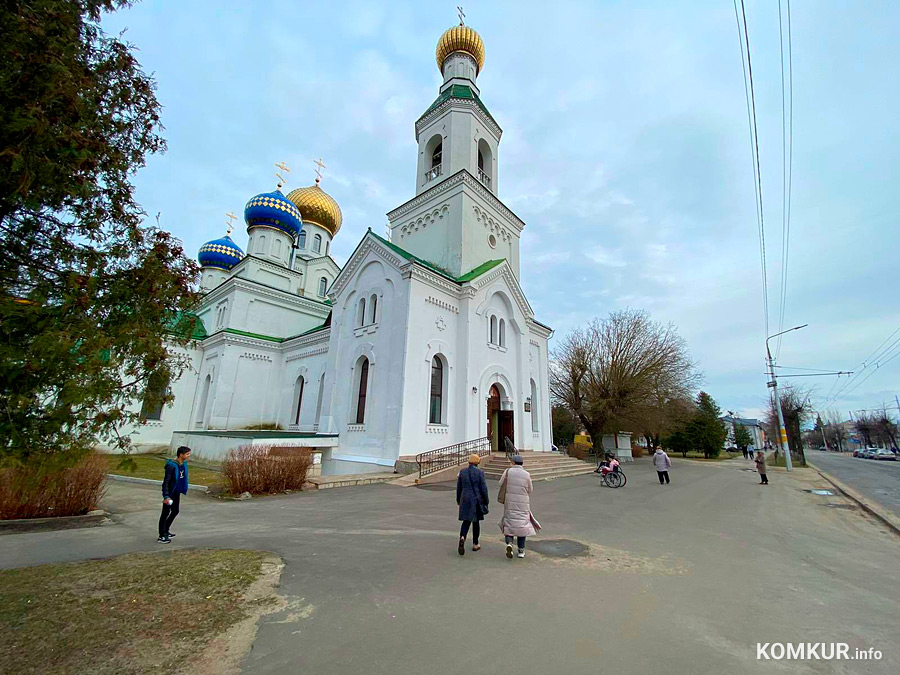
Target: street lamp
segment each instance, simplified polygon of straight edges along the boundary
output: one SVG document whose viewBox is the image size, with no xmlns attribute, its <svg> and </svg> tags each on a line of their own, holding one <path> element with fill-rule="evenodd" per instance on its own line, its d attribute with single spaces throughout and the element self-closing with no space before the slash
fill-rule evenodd
<svg viewBox="0 0 900 675">
<path fill-rule="evenodd" d="M 787 447 L 787 436 L 778 394 L 774 362 L 769 347 L 769 340 L 780 335 L 806 327 L 809 324 L 803 324 L 769 336 L 766 340 L 767 359 L 771 375 L 771 380 L 767 385 L 773 389 L 773 397 L 776 410 L 779 427 L 778 439 L 779 445 L 785 458 L 785 465 L 788 472 L 792 472 L 792 462 L 789 447 Z"/>
</svg>

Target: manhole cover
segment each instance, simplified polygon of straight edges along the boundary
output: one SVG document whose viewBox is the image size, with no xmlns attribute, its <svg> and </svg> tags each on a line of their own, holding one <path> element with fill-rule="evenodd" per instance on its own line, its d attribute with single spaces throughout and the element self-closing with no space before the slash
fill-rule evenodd
<svg viewBox="0 0 900 675">
<path fill-rule="evenodd" d="M 815 495 L 826 496 L 834 496 L 835 493 L 833 491 L 825 489 L 812 489 L 808 491 Z"/>
<path fill-rule="evenodd" d="M 585 556 L 589 554 L 589 547 L 577 541 L 562 539 L 555 540 L 540 540 L 532 542 L 528 542 L 528 547 L 543 555 L 551 557 L 565 558 L 581 556 Z"/>
<path fill-rule="evenodd" d="M 439 483 L 432 484 L 427 484 L 414 486 L 417 488 L 422 490 L 435 491 L 451 491 L 456 489 L 455 484 Z"/>
</svg>

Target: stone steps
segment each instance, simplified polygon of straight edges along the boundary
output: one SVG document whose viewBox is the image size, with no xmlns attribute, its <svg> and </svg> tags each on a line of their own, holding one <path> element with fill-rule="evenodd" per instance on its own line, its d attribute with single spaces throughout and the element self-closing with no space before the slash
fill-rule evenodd
<svg viewBox="0 0 900 675">
<path fill-rule="evenodd" d="M 545 453 L 533 453 L 523 452 L 524 466 L 531 475 L 533 481 L 548 480 L 559 478 L 593 473 L 595 465 L 568 456 Z M 488 479 L 499 480 L 503 472 L 512 465 L 505 456 L 491 456 L 481 467 Z"/>
</svg>

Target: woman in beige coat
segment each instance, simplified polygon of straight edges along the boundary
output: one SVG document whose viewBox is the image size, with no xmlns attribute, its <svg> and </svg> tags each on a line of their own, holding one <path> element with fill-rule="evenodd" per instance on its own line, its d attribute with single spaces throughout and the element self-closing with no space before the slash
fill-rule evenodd
<svg viewBox="0 0 900 675">
<path fill-rule="evenodd" d="M 527 536 L 536 534 L 540 529 L 540 525 L 531 513 L 530 504 L 530 495 L 533 489 L 531 476 L 523 467 L 523 458 L 518 455 L 513 457 L 514 466 L 504 471 L 500 481 L 501 491 L 505 485 L 504 515 L 499 525 L 506 541 L 506 558 L 513 558 L 513 538 L 517 537 L 518 558 L 525 558 L 525 542 Z"/>
</svg>

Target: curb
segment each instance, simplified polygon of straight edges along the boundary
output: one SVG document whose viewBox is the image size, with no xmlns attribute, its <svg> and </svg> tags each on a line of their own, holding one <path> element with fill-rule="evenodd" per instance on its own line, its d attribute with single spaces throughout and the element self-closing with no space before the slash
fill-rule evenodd
<svg viewBox="0 0 900 675">
<path fill-rule="evenodd" d="M 871 501 L 864 497 L 854 489 L 849 487 L 841 481 L 831 476 L 807 460 L 808 465 L 843 494 L 855 502 L 865 511 L 880 521 L 896 534 L 900 535 L 900 519 L 890 513 L 880 505 Z"/>
<path fill-rule="evenodd" d="M 84 515 L 74 516 L 36 518 L 5 520 L 0 520 L 0 534 L 11 534 L 47 530 L 71 529 L 101 524 L 110 518 L 110 514 L 103 510 L 94 510 Z"/>
<path fill-rule="evenodd" d="M 141 484 L 162 486 L 162 481 L 158 480 L 112 474 L 107 474 L 107 478 L 115 481 Z M 208 493 L 209 489 L 208 486 L 189 484 L 188 486 L 189 490 L 194 490 L 206 493 Z"/>
</svg>

